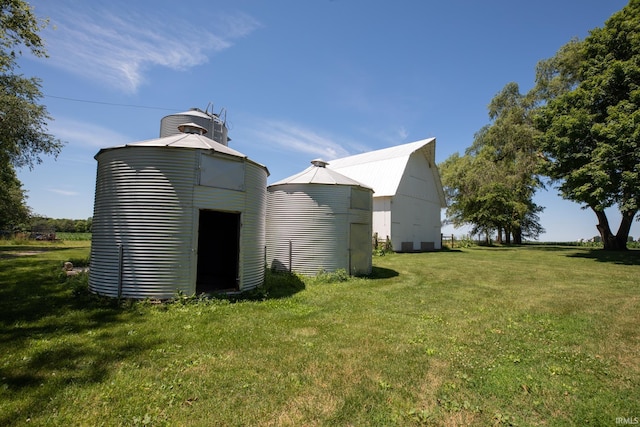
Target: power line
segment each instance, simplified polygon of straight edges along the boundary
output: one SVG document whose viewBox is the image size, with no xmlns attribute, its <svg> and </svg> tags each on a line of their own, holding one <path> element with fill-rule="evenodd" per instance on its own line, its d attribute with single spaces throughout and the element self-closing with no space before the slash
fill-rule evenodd
<svg viewBox="0 0 640 427">
<path fill-rule="evenodd" d="M 57 96 L 52 95 L 44 94 L 45 97 L 63 100 L 69 101 L 86 103 L 103 105 L 121 107 L 134 108 L 149 109 L 169 111 L 178 111 L 178 109 L 174 109 L 159 107 L 148 106 L 128 104 L 113 103 L 107 102 L 88 100 Z"/>
</svg>

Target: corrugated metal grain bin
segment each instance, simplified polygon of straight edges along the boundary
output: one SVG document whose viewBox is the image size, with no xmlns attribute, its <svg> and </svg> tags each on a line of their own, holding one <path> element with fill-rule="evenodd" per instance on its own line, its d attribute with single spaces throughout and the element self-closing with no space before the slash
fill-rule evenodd
<svg viewBox="0 0 640 427">
<path fill-rule="evenodd" d="M 226 122 L 217 114 L 206 112 L 196 108 L 192 108 L 191 110 L 166 116 L 161 119 L 160 134 L 160 138 L 179 134 L 178 126 L 187 123 L 194 123 L 206 129 L 205 135 L 211 139 L 226 146 L 230 140 L 228 137 L 228 130 L 226 126 Z"/>
<path fill-rule="evenodd" d="M 182 134 L 103 149 L 95 157 L 98 163 L 92 234 L 89 287 L 92 292 L 113 297 L 166 299 L 175 296 L 178 290 L 186 294 L 249 290 L 264 282 L 264 260 L 267 169 L 238 152 L 199 134 Z M 196 124 L 188 124 L 189 129 L 201 129 Z"/>
<path fill-rule="evenodd" d="M 270 185 L 267 190 L 267 265 L 272 269 L 278 271 L 292 271 L 307 275 L 314 275 L 322 271 L 331 272 L 342 269 L 353 275 L 370 274 L 372 267 L 372 190 L 368 187 L 325 167 L 327 163 L 320 160 L 313 160 L 311 166 L 300 173 Z"/>
</svg>

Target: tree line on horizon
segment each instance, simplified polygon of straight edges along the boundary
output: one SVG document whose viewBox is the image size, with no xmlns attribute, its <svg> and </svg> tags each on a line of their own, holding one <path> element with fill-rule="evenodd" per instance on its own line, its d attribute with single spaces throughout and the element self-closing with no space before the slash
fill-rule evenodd
<svg viewBox="0 0 640 427">
<path fill-rule="evenodd" d="M 439 165 L 448 202 L 447 219 L 456 226 L 471 225 L 473 234 L 495 235 L 498 242 L 520 244 L 524 238 L 536 239 L 543 230 L 539 216 L 544 208 L 532 202 L 537 189 L 554 186 L 563 198 L 580 204 L 583 209 L 592 209 L 598 220 L 597 229 L 605 250 L 626 250 L 632 223 L 640 207 L 640 0 L 630 0 L 628 5 L 608 19 L 602 28 L 593 29 L 584 40 L 573 39 L 559 49 L 555 56 L 538 62 L 535 71 L 535 85 L 528 93 L 522 94 L 517 83 L 508 83 L 490 102 L 488 108 L 490 123 L 479 130 L 464 154 L 455 153 Z M 615 234 L 604 211 L 617 206 L 622 218 Z"/>
</svg>

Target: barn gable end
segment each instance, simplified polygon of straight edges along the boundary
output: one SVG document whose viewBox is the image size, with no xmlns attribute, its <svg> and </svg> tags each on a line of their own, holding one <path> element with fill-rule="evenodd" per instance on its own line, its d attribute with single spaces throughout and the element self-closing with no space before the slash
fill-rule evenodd
<svg viewBox="0 0 640 427">
<path fill-rule="evenodd" d="M 382 239 L 390 237 L 394 251 L 423 251 L 441 248 L 440 236 L 441 230 L 440 209 L 446 207 L 444 193 L 435 161 L 435 137 L 410 143 L 330 161 L 329 167 L 374 189 L 373 230 Z"/>
</svg>

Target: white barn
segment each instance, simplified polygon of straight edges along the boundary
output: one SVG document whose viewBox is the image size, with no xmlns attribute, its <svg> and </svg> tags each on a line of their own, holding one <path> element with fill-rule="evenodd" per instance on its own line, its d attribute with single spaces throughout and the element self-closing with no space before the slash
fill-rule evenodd
<svg viewBox="0 0 640 427">
<path fill-rule="evenodd" d="M 374 189 L 372 223 L 373 233 L 383 240 L 388 237 L 394 251 L 402 252 L 423 251 L 441 249 L 441 209 L 447 206 L 438 170 L 435 161 L 435 137 L 423 140 L 329 161 L 328 167 Z"/>
</svg>

